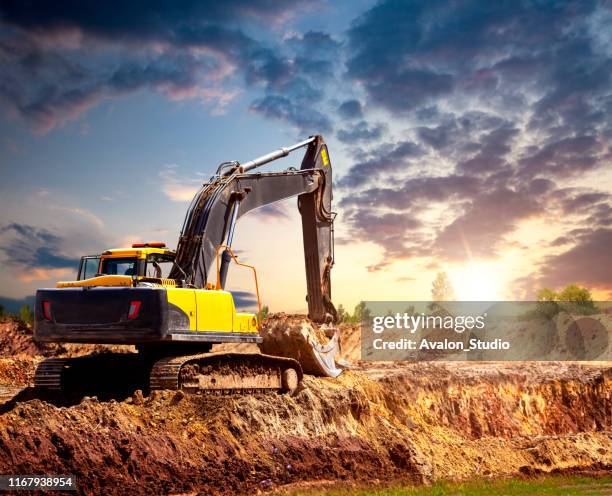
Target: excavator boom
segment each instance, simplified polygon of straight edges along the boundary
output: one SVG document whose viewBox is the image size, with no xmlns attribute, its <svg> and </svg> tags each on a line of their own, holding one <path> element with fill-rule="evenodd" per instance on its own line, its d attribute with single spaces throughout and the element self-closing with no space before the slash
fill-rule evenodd
<svg viewBox="0 0 612 496">
<path fill-rule="evenodd" d="M 332 191 L 332 171 L 327 148 L 321 136 L 314 136 L 291 147 L 281 149 L 241 165 L 237 162 L 222 163 L 215 175 L 196 194 L 187 212 L 177 247 L 175 266 L 168 277 L 179 280 L 184 279 L 186 284 L 198 288 L 204 288 L 214 274 L 216 251 L 221 244 L 231 246 L 235 225 L 238 219 L 251 210 L 291 197 L 298 196 L 298 207 L 301 214 L 307 287 L 307 298 L 310 320 L 321 323 L 336 321 L 336 310 L 331 301 L 330 271 L 333 264 L 333 222 L 335 214 L 331 211 Z M 256 168 L 285 156 L 302 147 L 307 148 L 299 170 L 292 169 L 280 172 L 248 173 Z M 224 252 L 221 269 L 221 285 L 224 287 L 230 256 Z"/>
</svg>

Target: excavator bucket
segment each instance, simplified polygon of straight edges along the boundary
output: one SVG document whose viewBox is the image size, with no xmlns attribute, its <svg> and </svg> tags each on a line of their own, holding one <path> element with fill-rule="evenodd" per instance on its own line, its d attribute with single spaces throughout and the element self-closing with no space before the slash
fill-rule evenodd
<svg viewBox="0 0 612 496">
<path fill-rule="evenodd" d="M 331 325 L 319 325 L 300 315 L 289 315 L 280 313 L 267 318 L 264 322 L 260 331 L 263 341 L 259 346 L 262 353 L 270 355 L 292 358 L 299 362 L 302 367 L 304 373 L 325 377 L 337 377 L 342 371 L 335 362 L 339 357 L 340 349 L 339 330 Z"/>
</svg>

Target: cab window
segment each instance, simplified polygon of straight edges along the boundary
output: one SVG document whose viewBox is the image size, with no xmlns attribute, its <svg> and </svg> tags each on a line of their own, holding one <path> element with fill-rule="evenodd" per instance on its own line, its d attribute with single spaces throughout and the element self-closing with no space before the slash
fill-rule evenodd
<svg viewBox="0 0 612 496">
<path fill-rule="evenodd" d="M 174 257 L 170 255 L 158 254 L 151 254 L 147 256 L 146 271 L 146 276 L 154 278 L 167 278 L 172 268 L 174 261 Z"/>
<path fill-rule="evenodd" d="M 100 257 L 98 256 L 86 256 L 82 257 L 79 269 L 78 280 L 88 279 L 95 277 L 98 272 L 99 267 Z"/>
<path fill-rule="evenodd" d="M 102 261 L 102 265 L 101 269 L 103 274 L 112 275 L 126 275 L 131 276 L 136 275 L 136 258 L 107 258 Z"/>
</svg>

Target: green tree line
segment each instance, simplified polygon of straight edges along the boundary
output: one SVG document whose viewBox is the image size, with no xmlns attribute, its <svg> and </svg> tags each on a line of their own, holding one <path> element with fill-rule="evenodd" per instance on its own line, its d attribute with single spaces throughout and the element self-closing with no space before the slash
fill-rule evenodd
<svg viewBox="0 0 612 496">
<path fill-rule="evenodd" d="M 338 323 L 359 323 L 363 320 L 367 313 L 365 302 L 361 302 L 356 305 L 352 314 L 345 309 L 341 303 L 337 308 L 338 318 Z"/>
<path fill-rule="evenodd" d="M 22 305 L 18 313 L 13 313 L 7 312 L 3 305 L 0 304 L 0 321 L 7 320 L 5 319 L 11 318 L 20 320 L 28 325 L 32 325 L 34 318 L 34 312 L 30 305 L 26 304 Z"/>
<path fill-rule="evenodd" d="M 555 315 L 562 311 L 575 314 L 587 315 L 592 314 L 597 312 L 597 308 L 593 300 L 590 290 L 575 284 L 570 284 L 558 292 L 548 288 L 543 288 L 538 291 L 537 296 L 538 304 L 536 313 L 550 317 Z"/>
</svg>

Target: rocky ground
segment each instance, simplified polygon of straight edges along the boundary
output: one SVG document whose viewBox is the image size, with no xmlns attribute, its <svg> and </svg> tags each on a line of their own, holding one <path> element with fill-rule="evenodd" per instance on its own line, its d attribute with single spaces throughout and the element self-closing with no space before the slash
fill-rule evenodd
<svg viewBox="0 0 612 496">
<path fill-rule="evenodd" d="M 83 354 L 93 349 L 80 347 L 40 350 L 31 346 L 28 329 L 11 322 L 0 325 L 0 426 L 0 473 L 76 473 L 82 494 L 229 494 L 279 490 L 308 481 L 375 482 L 406 480 L 421 483 L 434 480 L 491 477 L 561 471 L 612 471 L 612 363 L 467 363 L 359 364 L 359 340 L 357 328 L 343 325 L 343 357 L 355 366 L 335 380 L 306 377 L 303 389 L 293 396 L 270 394 L 231 397 L 189 396 L 170 391 L 148 395 L 138 390 L 102 400 L 90 396 L 68 402 L 52 397 L 43 398 L 27 387 L 30 375 L 42 354 Z M 303 317 L 281 316 L 289 321 Z"/>
</svg>

